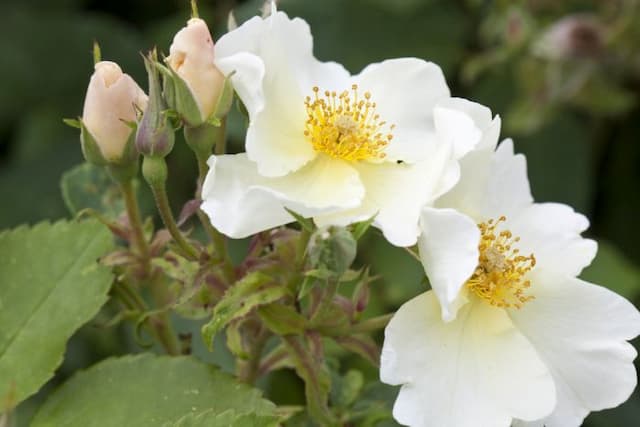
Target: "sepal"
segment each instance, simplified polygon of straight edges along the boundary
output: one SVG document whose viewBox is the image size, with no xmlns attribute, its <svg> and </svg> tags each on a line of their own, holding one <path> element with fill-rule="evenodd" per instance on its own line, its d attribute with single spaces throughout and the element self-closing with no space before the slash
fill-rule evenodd
<svg viewBox="0 0 640 427">
<path fill-rule="evenodd" d="M 81 127 L 81 146 L 84 157 L 90 163 L 101 166 L 109 166 L 116 170 L 127 170 L 129 174 L 133 168 L 137 171 L 137 165 L 138 153 L 135 147 L 135 139 L 136 132 L 131 132 L 127 141 L 119 158 L 110 161 L 105 158 L 97 142 L 91 133 L 80 118 L 78 121 Z M 136 174 L 134 172 L 132 176 Z"/>
<path fill-rule="evenodd" d="M 147 107 L 142 117 L 136 133 L 136 148 L 143 156 L 157 156 L 164 157 L 170 153 L 173 147 L 175 139 L 175 133 L 167 112 L 167 106 L 165 101 L 162 97 L 162 92 L 159 72 L 157 68 L 156 54 L 153 50 L 148 56 L 144 58 L 145 67 L 148 73 L 149 85 L 149 99 Z"/>
<path fill-rule="evenodd" d="M 185 123 L 192 127 L 196 127 L 207 121 L 203 119 L 199 106 L 185 80 L 180 77 L 172 68 L 156 63 L 156 67 L 164 75 L 164 82 L 163 89 L 166 101 L 171 109 L 175 110 Z"/>
<path fill-rule="evenodd" d="M 81 131 L 80 139 L 82 152 L 85 160 L 93 164 L 103 166 L 107 164 L 107 160 L 103 157 L 102 153 L 95 139 L 79 117 L 78 121 Z"/>
</svg>

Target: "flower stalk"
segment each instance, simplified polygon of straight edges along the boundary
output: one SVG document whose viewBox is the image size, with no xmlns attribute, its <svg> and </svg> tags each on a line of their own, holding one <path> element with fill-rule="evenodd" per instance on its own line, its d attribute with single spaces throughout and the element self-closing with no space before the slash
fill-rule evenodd
<svg viewBox="0 0 640 427">
<path fill-rule="evenodd" d="M 130 226 L 133 233 L 132 239 L 133 245 L 137 251 L 142 263 L 145 278 L 150 274 L 150 255 L 149 246 L 145 236 L 138 203 L 136 198 L 133 184 L 133 180 L 129 179 L 118 182 L 123 196 Z"/>
<path fill-rule="evenodd" d="M 199 260 L 199 255 L 196 249 L 190 244 L 187 241 L 177 226 L 175 219 L 171 210 L 166 190 L 167 168 L 165 159 L 161 157 L 144 157 L 142 169 L 143 175 L 151 189 L 155 200 L 158 211 L 165 226 L 185 256 L 192 260 Z"/>
<path fill-rule="evenodd" d="M 156 315 L 154 318 L 145 321 L 150 333 L 154 338 L 164 349 L 170 355 L 180 355 L 179 348 L 168 317 L 166 313 Z M 139 313 L 144 313 L 148 312 L 148 308 L 145 302 L 135 289 L 127 282 L 118 280 L 113 287 L 114 292 L 126 307 Z"/>
</svg>

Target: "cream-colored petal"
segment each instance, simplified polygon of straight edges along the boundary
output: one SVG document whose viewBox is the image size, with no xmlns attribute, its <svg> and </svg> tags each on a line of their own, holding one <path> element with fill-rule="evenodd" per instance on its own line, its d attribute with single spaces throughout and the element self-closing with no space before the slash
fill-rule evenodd
<svg viewBox="0 0 640 427">
<path fill-rule="evenodd" d="M 436 209 L 427 207 L 423 209 L 420 223 L 422 232 L 418 241 L 419 252 L 422 263 L 432 288 L 438 297 L 442 312 L 442 317 L 445 322 L 454 321 L 458 310 L 466 301 L 466 297 L 461 291 L 465 283 L 472 275 L 478 263 L 480 232 L 476 223 L 468 217 L 452 209 Z"/>
<path fill-rule="evenodd" d="M 265 72 L 264 63 L 258 56 L 247 52 L 239 52 L 232 55 L 221 57 L 216 57 L 216 65 L 221 72 L 226 76 L 231 76 L 231 81 L 235 90 L 247 109 L 249 116 L 253 117 L 256 113 L 264 108 L 264 96 L 262 84 Z"/>
<path fill-rule="evenodd" d="M 558 403 L 552 415 L 544 420 L 546 427 L 578 427 L 589 412 L 617 406 L 629 397 L 637 383 L 637 374 L 633 362 L 637 352 L 627 341 L 636 337 L 640 332 L 640 313 L 629 301 L 607 289 L 573 278 L 540 270 L 530 278 L 532 282 L 531 292 L 536 298 L 524 305 L 522 309 L 510 311 L 510 316 L 518 328 L 532 343 L 543 360 L 549 367 L 554 378 L 558 392 Z"/>
<path fill-rule="evenodd" d="M 265 107 L 260 113 L 255 115 L 248 128 L 246 138 L 246 148 L 248 157 L 256 163 L 260 174 L 267 177 L 280 177 L 296 171 L 315 158 L 317 154 L 313 147 L 304 134 L 304 124 L 306 117 L 304 110 L 296 108 L 287 108 L 298 104 L 302 105 L 302 100 L 287 101 L 288 95 L 273 94 L 267 89 Z"/>
<path fill-rule="evenodd" d="M 394 417 L 402 424 L 418 427 L 475 427 L 480 426 L 509 427 L 513 418 L 532 420 L 544 417 L 551 412 L 555 404 L 555 393 L 553 381 L 545 365 L 541 362 L 531 344 L 518 332 L 504 311 L 478 301 L 463 306 L 454 322 L 444 323 L 440 317 L 440 308 L 435 294 L 431 290 L 404 304 L 393 317 L 386 329 L 381 361 L 380 375 L 383 382 L 402 386 L 393 410 Z"/>
<path fill-rule="evenodd" d="M 286 207 L 308 218 L 321 213 L 350 208 L 360 203 L 364 190 L 355 171 L 347 164 L 324 157 L 320 157 L 297 172 L 284 177 L 274 178 L 265 178 L 258 173 L 255 163 L 249 160 L 245 154 L 213 156 L 209 159 L 210 170 L 203 186 L 203 209 L 209 216 L 213 225 L 226 235 L 236 238 L 242 238 L 273 227 L 291 222 L 293 218 L 284 208 Z"/>
<path fill-rule="evenodd" d="M 283 177 L 268 179 L 268 186 L 271 191 L 284 195 L 291 209 L 306 216 L 312 216 L 320 212 L 336 211 L 353 208 L 361 203 L 365 190 L 357 172 L 349 163 L 322 155 L 319 155 L 315 160 L 296 172 Z"/>
<path fill-rule="evenodd" d="M 519 212 L 533 202 L 527 172 L 526 158 L 521 154 L 514 154 L 512 139 L 507 139 L 499 145 L 492 160 L 491 171 L 489 175 L 485 206 L 483 212 L 484 216 L 488 218 L 497 218 L 502 215 L 509 217 Z"/>
<path fill-rule="evenodd" d="M 216 45 L 217 64 L 227 76 L 233 71 L 232 81 L 250 116 L 250 123 L 246 140 L 246 150 L 250 159 L 255 162 L 261 175 L 272 177 L 282 176 L 299 169 L 315 158 L 316 153 L 311 144 L 304 135 L 304 128 L 307 117 L 304 102 L 305 97 L 312 94 L 313 87 L 318 86 L 324 89 L 344 89 L 348 81 L 348 73 L 343 67 L 335 63 L 323 63 L 314 58 L 312 50 L 312 39 L 308 24 L 299 18 L 289 19 L 284 12 L 277 12 L 265 19 L 254 18 L 221 38 Z"/>
<path fill-rule="evenodd" d="M 212 156 L 208 162 L 210 169 L 204 182 L 202 194 L 203 201 L 201 208 L 209 217 L 214 227 L 227 236 L 234 238 L 244 238 L 262 231 L 291 222 L 295 219 L 284 209 L 282 201 L 274 194 L 260 188 L 259 184 L 264 182 L 264 178 L 258 175 L 255 165 L 247 159 L 245 154 L 237 155 Z"/>
<path fill-rule="evenodd" d="M 415 58 L 400 58 L 369 65 L 358 75 L 353 78 L 353 82 L 357 84 L 361 93 L 369 91 L 376 106 L 376 111 L 385 122 L 396 125 L 392 132 L 394 138 L 386 148 L 387 159 L 398 160 L 411 163 L 423 160 L 437 150 L 439 143 L 436 139 L 433 121 L 433 109 L 437 102 L 449 96 L 449 90 L 441 70 L 438 65 Z"/>
<path fill-rule="evenodd" d="M 495 149 L 497 144 L 500 130 L 500 117 L 492 119 L 491 110 L 480 104 L 460 98 L 446 98 L 438 103 L 434 109 L 434 121 L 437 134 L 442 139 L 454 145 L 454 156 L 459 159 L 473 149 Z"/>
<path fill-rule="evenodd" d="M 496 219 L 503 215 L 509 218 L 520 213 L 524 209 L 533 203 L 527 176 L 526 160 L 522 154 L 513 154 L 513 144 L 512 140 L 505 140 L 495 152 L 488 149 L 476 150 L 470 152 L 460 160 L 460 178 L 454 188 L 443 196 L 434 204 L 438 207 L 456 209 L 480 222 L 492 218 Z"/>
<path fill-rule="evenodd" d="M 512 232 L 520 237 L 519 247 L 523 253 L 534 253 L 538 264 L 542 268 L 571 276 L 578 276 L 583 268 L 589 265 L 596 255 L 597 249 L 597 243 L 592 240 L 583 238 L 580 234 L 588 228 L 589 222 L 586 217 L 577 213 L 569 206 L 557 203 L 542 203 L 531 205 L 510 219 L 509 226 Z"/>
<path fill-rule="evenodd" d="M 373 225 L 381 230 L 388 241 L 397 246 L 411 246 L 415 244 L 420 231 L 418 224 L 421 209 L 438 195 L 444 185 L 450 185 L 457 172 L 457 165 L 450 155 L 449 146 L 444 145 L 427 160 L 413 164 L 399 164 L 387 162 L 377 163 L 359 162 L 354 165 L 365 188 L 365 194 L 362 203 L 355 209 L 313 218 L 319 226 L 331 224 L 344 225 L 368 219 L 375 215 Z"/>
</svg>

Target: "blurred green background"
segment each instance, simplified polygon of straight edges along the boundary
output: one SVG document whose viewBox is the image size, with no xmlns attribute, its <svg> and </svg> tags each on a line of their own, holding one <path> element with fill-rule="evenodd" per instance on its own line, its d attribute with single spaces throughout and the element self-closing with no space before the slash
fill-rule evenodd
<svg viewBox="0 0 640 427">
<path fill-rule="evenodd" d="M 582 277 L 605 285 L 640 304 L 640 189 L 640 3 L 635 0 L 585 1 L 379 0 L 281 0 L 279 8 L 309 21 L 315 38 L 315 54 L 321 59 L 341 62 L 354 73 L 369 63 L 398 56 L 414 56 L 434 61 L 443 68 L 453 94 L 481 102 L 503 118 L 503 137 L 513 137 L 517 151 L 527 154 L 533 193 L 537 200 L 566 202 L 589 217 L 593 226 L 587 234 L 600 242 L 599 256 Z M 189 16 L 188 0 L 6 0 L 0 3 L 0 55 L 0 228 L 69 216 L 59 192 L 59 179 L 66 170 L 82 161 L 77 131 L 63 126 L 61 118 L 79 116 L 92 67 L 91 45 L 95 39 L 100 42 L 104 59 L 115 60 L 145 88 L 146 81 L 140 53 L 156 46 L 166 53 L 172 37 Z M 372 232 L 362 246 L 361 263 L 371 263 L 384 279 L 375 284 L 370 313 L 389 311 L 421 291 L 422 270 L 405 252 L 390 247 Z M 127 351 L 121 329 L 99 336 L 88 326 L 72 340 L 59 378 L 110 354 Z M 217 36 L 225 32 L 228 13 L 232 8 L 239 23 L 260 11 L 263 1 L 200 0 L 200 11 Z M 197 168 L 189 152 L 179 144 L 170 159 L 172 197 L 177 207 L 191 196 Z M 620 408 L 590 415 L 585 425 L 593 427 L 636 426 L 640 417 L 640 394 L 636 394 Z M 241 150 L 242 124 L 239 120 L 230 126 L 231 148 Z M 47 394 L 47 389 L 21 409 L 27 414 Z M 269 396 L 275 400 L 301 402 L 298 396 Z M 274 394 L 285 393 L 273 388 L 274 380 L 264 386 Z"/>
</svg>

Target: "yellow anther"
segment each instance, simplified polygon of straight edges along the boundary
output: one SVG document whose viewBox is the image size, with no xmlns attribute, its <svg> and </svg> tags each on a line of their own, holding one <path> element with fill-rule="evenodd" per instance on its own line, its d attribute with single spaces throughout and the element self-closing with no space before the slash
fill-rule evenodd
<svg viewBox="0 0 640 427">
<path fill-rule="evenodd" d="M 472 276 L 466 284 L 469 290 L 492 305 L 503 308 L 520 308 L 527 302 L 535 298 L 530 295 L 526 295 L 524 291 L 531 286 L 530 281 L 525 278 L 528 272 L 532 270 L 536 263 L 534 255 L 525 256 L 519 255 L 519 249 L 513 248 L 513 244 L 519 242 L 520 238 L 515 236 L 508 230 L 496 231 L 497 226 L 506 221 L 506 217 L 502 216 L 497 221 L 492 219 L 478 225 L 481 232 L 481 237 L 479 245 L 479 257 L 478 264 Z"/>
<path fill-rule="evenodd" d="M 345 90 L 338 95 L 334 92 L 324 91 L 324 97 L 320 97 L 320 91 L 319 87 L 313 87 L 314 97 L 306 96 L 305 105 L 308 117 L 306 121 L 304 134 L 309 140 L 316 151 L 324 153 L 332 157 L 350 161 L 371 160 L 379 160 L 385 157 L 384 149 L 392 138 L 391 132 L 395 126 L 387 126 L 387 121 L 381 121 L 379 115 L 375 113 L 376 103 L 369 101 L 372 96 L 370 92 L 363 93 L 366 100 L 358 99 L 358 85 L 352 84 L 350 92 Z"/>
</svg>

